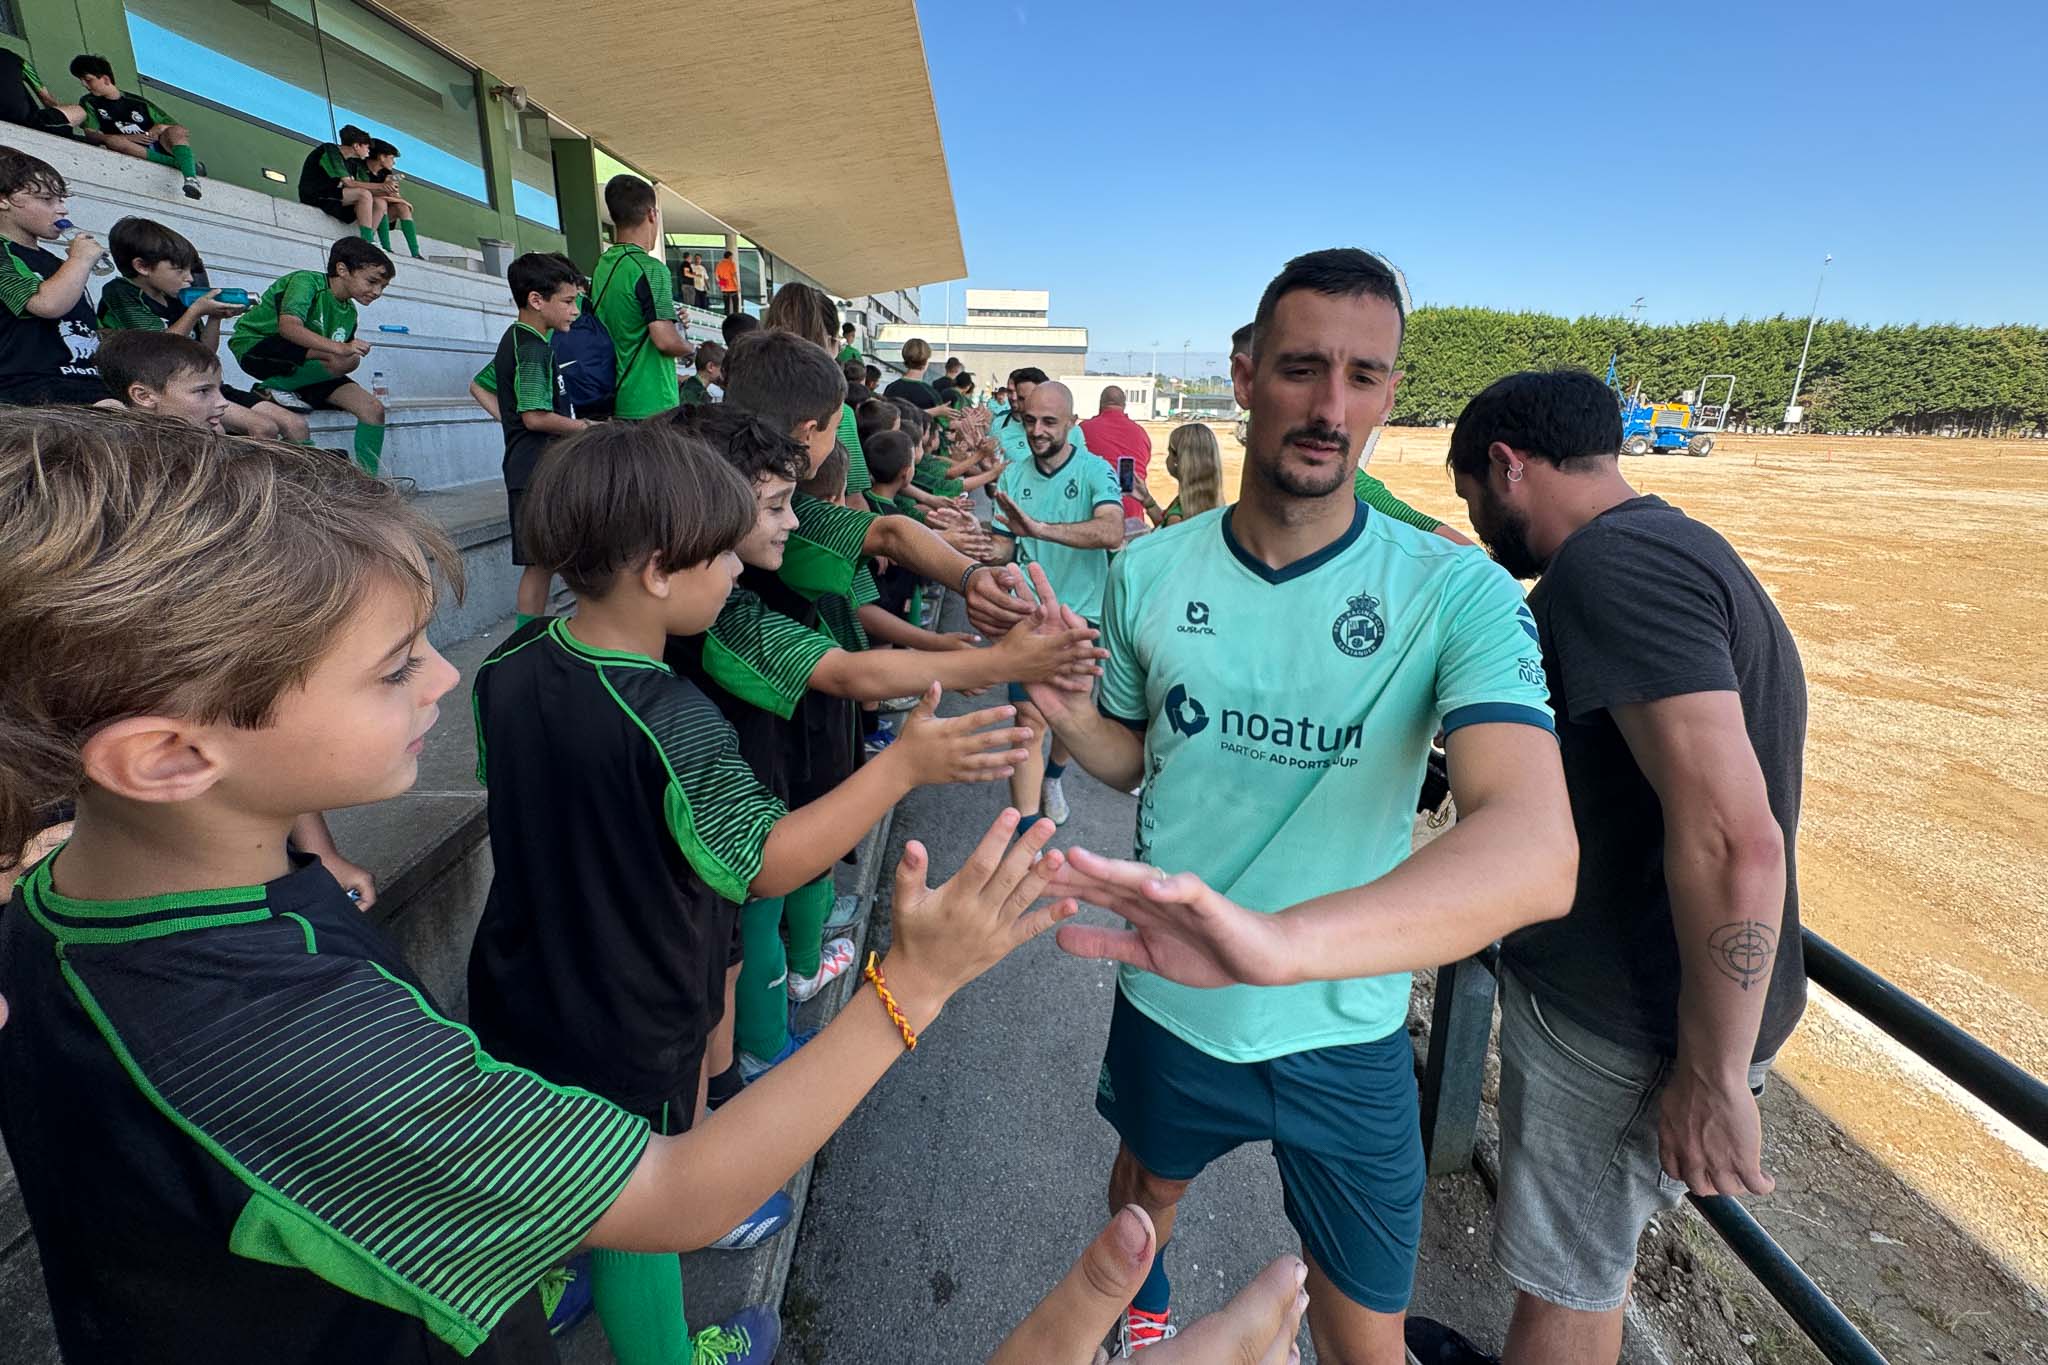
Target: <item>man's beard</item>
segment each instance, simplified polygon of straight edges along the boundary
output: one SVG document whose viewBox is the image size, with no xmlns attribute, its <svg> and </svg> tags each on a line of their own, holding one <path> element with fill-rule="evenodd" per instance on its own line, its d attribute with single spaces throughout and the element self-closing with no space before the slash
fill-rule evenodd
<svg viewBox="0 0 2048 1365">
<path fill-rule="evenodd" d="M 1489 489 L 1484 494 L 1484 529 L 1479 528 L 1481 542 L 1500 565 L 1517 580 L 1539 578 L 1547 563 L 1538 558 L 1529 545 L 1527 517 L 1511 508 Z"/>
<path fill-rule="evenodd" d="M 1040 459 L 1051 459 L 1067 444 L 1067 434 L 1063 433 L 1056 437 L 1047 436 L 1042 438 L 1035 434 L 1027 436 L 1027 443 L 1033 455 Z M 1041 439 L 1045 447 L 1041 450 Z"/>
<path fill-rule="evenodd" d="M 1266 485 L 1287 496 L 1304 499 L 1328 497 L 1352 477 L 1352 471 L 1340 463 L 1327 471 L 1298 471 L 1287 466 L 1284 455 L 1286 447 L 1298 438 L 1337 445 L 1348 451 L 1351 444 L 1347 433 L 1318 422 L 1288 430 L 1272 456 L 1249 455 L 1249 463 Z"/>
</svg>

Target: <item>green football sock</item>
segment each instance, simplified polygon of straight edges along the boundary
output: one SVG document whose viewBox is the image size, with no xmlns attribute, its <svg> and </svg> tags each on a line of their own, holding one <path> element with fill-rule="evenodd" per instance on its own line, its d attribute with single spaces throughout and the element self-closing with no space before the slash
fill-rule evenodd
<svg viewBox="0 0 2048 1365">
<path fill-rule="evenodd" d="M 371 228 L 359 224 L 356 229 L 360 238 L 367 242 L 374 242 L 374 234 Z"/>
<path fill-rule="evenodd" d="M 145 159 L 156 164 L 172 167 L 178 166 L 177 160 L 171 155 L 156 145 L 150 145 L 145 152 Z"/>
<path fill-rule="evenodd" d="M 375 228 L 376 237 L 379 245 L 388 252 L 391 247 L 389 218 L 379 220 Z"/>
<path fill-rule="evenodd" d="M 679 1258 L 674 1254 L 633 1253 L 593 1248 L 590 1269 L 593 1304 L 618 1365 L 689 1365 L 691 1353 Z"/>
<path fill-rule="evenodd" d="M 740 909 L 742 962 L 735 1000 L 735 1041 L 738 1049 L 763 1060 L 776 1056 L 788 1043 L 788 999 L 786 989 L 787 964 L 779 930 L 785 907 L 782 897 L 747 901 Z"/>
<path fill-rule="evenodd" d="M 356 462 L 367 472 L 375 476 L 379 468 L 386 430 L 384 425 L 367 422 L 359 419 L 356 425 L 354 437 L 354 455 Z"/>
<path fill-rule="evenodd" d="M 172 148 L 172 154 L 178 168 L 185 176 L 196 178 L 198 173 L 195 158 L 189 144 L 180 144 Z"/>
<path fill-rule="evenodd" d="M 423 259 L 414 222 L 411 218 L 399 220 L 400 229 L 407 242 L 410 253 L 415 259 Z"/>
<path fill-rule="evenodd" d="M 834 881 L 828 874 L 785 897 L 784 920 L 788 927 L 788 970 L 793 976 L 815 976 L 820 971 L 823 928 L 834 905 Z"/>
</svg>

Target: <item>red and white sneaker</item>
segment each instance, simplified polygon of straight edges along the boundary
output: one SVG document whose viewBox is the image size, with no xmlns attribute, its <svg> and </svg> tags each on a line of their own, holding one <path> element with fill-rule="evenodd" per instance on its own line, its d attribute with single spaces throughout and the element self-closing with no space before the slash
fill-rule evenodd
<svg viewBox="0 0 2048 1365">
<path fill-rule="evenodd" d="M 1129 1359 L 1141 1350 L 1171 1339 L 1177 1335 L 1177 1327 L 1170 1322 L 1170 1309 L 1155 1314 L 1129 1307 L 1126 1312 L 1115 1339 L 1114 1359 Z"/>
</svg>

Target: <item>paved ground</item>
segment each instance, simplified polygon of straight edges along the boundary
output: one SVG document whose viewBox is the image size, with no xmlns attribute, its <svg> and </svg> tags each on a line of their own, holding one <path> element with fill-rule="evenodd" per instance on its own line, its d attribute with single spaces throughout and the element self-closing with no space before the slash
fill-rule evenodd
<svg viewBox="0 0 2048 1365">
<path fill-rule="evenodd" d="M 1062 955 L 1049 936 L 1022 949 L 955 1000 L 914 1057 L 892 1070 L 820 1158 L 785 1300 L 785 1365 L 837 1365 L 841 1362 L 962 1362 L 980 1359 L 1061 1274 L 1107 1216 L 1103 1190 L 1116 1139 L 1091 1104 L 1112 1000 L 1114 970 Z M 1178 1309 L 1197 1314 L 1220 1306 L 1269 1259 L 1295 1249 L 1269 1147 L 1243 1148 L 1204 1174 L 1184 1205 L 1169 1261 Z M 1475 1175 L 1432 1181 L 1416 1310 L 1451 1317 L 1483 1343 L 1499 1343 L 1509 1292 L 1484 1257 L 1487 1199 Z M 899 810 L 885 868 L 911 836 L 925 842 L 940 872 L 956 868 L 1006 798 L 1000 788 L 953 788 L 916 792 Z M 1087 838 L 1106 852 L 1127 847 L 1136 802 L 1083 776 L 1067 781 L 1074 814 L 1056 844 Z M 873 937 L 886 943 L 889 878 L 884 875 Z"/>
</svg>

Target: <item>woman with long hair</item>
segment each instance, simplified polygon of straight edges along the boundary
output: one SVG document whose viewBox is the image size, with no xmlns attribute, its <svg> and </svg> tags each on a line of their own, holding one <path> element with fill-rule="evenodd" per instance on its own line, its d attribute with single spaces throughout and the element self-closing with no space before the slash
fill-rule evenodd
<svg viewBox="0 0 2048 1365">
<path fill-rule="evenodd" d="M 1163 510 L 1141 480 L 1133 492 L 1155 525 L 1164 528 L 1223 505 L 1220 446 L 1214 433 L 1207 424 L 1192 422 L 1176 427 L 1168 441 L 1166 469 L 1179 485 L 1175 499 Z"/>
<path fill-rule="evenodd" d="M 789 282 L 776 290 L 763 316 L 763 324 L 766 328 L 794 333 L 830 352 L 834 349 L 839 328 L 838 310 L 830 297 L 815 287 L 798 282 Z"/>
</svg>

